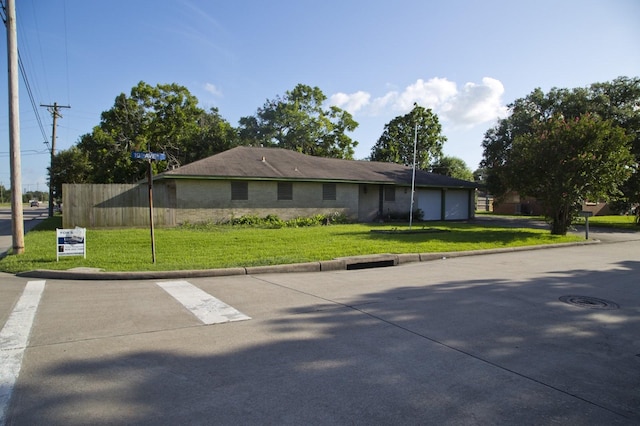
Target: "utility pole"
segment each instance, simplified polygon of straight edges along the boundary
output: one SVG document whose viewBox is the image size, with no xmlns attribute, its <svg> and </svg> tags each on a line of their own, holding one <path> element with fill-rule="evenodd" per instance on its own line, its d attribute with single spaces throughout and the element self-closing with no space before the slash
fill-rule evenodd
<svg viewBox="0 0 640 426">
<path fill-rule="evenodd" d="M 7 53 L 8 57 L 9 103 L 9 129 L 10 151 L 11 187 L 12 199 L 11 203 L 12 209 L 12 253 L 16 255 L 24 253 L 24 232 L 22 194 L 20 148 L 19 103 L 19 93 L 17 33 L 15 0 L 6 0 Z"/>
<path fill-rule="evenodd" d="M 56 135 L 57 121 L 58 117 L 62 118 L 62 115 L 58 111 L 59 108 L 70 108 L 70 106 L 60 106 L 55 101 L 53 105 L 45 105 L 41 104 L 42 107 L 47 107 L 53 118 L 52 133 L 50 166 L 49 187 L 48 217 L 53 217 L 53 182 L 51 172 L 53 169 L 53 165 L 55 154 Z"/>
</svg>

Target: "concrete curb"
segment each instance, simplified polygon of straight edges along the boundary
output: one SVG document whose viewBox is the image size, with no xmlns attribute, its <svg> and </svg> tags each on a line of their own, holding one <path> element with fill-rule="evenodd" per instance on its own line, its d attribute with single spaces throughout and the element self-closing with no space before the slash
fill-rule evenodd
<svg viewBox="0 0 640 426">
<path fill-rule="evenodd" d="M 91 268 L 80 268 L 73 270 L 36 270 L 15 274 L 19 277 L 47 279 L 74 280 L 138 280 L 215 277 L 239 275 L 253 275 L 273 273 L 318 272 L 349 270 L 393 266 L 410 263 L 423 262 L 460 257 L 559 248 L 600 243 L 599 239 L 579 242 L 505 248 L 451 252 L 429 253 L 381 254 L 347 257 L 324 261 L 291 264 L 199 270 L 153 271 L 105 272 Z"/>
</svg>

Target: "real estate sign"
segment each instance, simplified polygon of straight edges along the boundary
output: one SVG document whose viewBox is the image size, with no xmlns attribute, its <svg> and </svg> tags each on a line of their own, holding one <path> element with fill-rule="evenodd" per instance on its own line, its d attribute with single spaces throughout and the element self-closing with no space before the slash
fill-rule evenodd
<svg viewBox="0 0 640 426">
<path fill-rule="evenodd" d="M 86 260 L 86 228 L 77 227 L 73 229 L 56 229 L 57 245 L 57 262 L 59 257 L 70 256 L 83 256 Z"/>
</svg>

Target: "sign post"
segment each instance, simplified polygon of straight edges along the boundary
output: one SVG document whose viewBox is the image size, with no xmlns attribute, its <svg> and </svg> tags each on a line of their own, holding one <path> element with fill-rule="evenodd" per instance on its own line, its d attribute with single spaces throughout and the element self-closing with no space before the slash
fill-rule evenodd
<svg viewBox="0 0 640 426">
<path fill-rule="evenodd" d="M 155 161 L 165 160 L 167 156 L 163 153 L 141 152 L 132 152 L 131 159 L 140 159 L 148 161 L 148 173 L 147 171 L 148 183 L 149 211 L 150 225 L 151 248 L 152 254 L 152 263 L 155 264 L 156 262 L 155 239 L 154 232 L 153 198 L 152 192 L 153 186 L 153 182 L 152 161 L 157 160 Z"/>
<path fill-rule="evenodd" d="M 589 217 L 593 216 L 593 212 L 587 211 L 581 211 L 579 215 L 585 218 L 585 239 L 589 239 Z"/>
</svg>

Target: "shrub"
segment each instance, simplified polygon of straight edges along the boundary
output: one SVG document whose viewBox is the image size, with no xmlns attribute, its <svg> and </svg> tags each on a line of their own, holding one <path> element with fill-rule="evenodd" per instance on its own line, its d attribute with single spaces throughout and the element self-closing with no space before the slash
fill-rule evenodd
<svg viewBox="0 0 640 426">
<path fill-rule="evenodd" d="M 276 215 L 270 214 L 262 218 L 256 215 L 246 215 L 239 217 L 232 217 L 228 220 L 215 223 L 211 221 L 196 223 L 185 222 L 179 226 L 185 229 L 196 230 L 210 230 L 215 227 L 224 226 L 261 227 L 259 228 L 305 227 L 335 224 L 346 224 L 350 222 L 347 216 L 339 212 L 335 212 L 330 214 L 319 214 L 309 217 L 298 217 L 284 221 Z"/>
<path fill-rule="evenodd" d="M 389 212 L 383 217 L 384 221 L 389 222 L 407 222 L 410 220 L 410 216 L 409 212 Z M 424 212 L 420 209 L 415 209 L 413 212 L 413 220 L 418 221 L 422 221 L 424 217 Z"/>
</svg>

